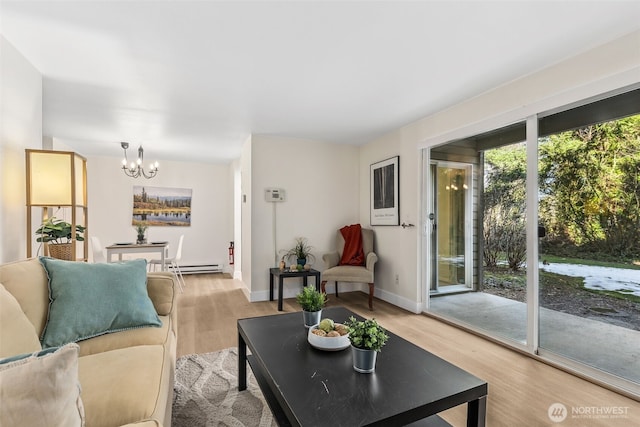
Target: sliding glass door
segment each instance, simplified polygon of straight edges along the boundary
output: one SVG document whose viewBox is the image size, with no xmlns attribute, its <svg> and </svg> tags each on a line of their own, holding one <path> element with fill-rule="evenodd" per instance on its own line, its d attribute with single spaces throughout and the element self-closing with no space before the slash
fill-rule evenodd
<svg viewBox="0 0 640 427">
<path fill-rule="evenodd" d="M 460 160 L 463 146 L 467 163 L 433 159 L 430 168 L 431 189 L 429 199 L 432 205 L 429 213 L 431 256 L 430 311 L 522 345 L 527 343 L 526 273 L 523 267 L 526 259 L 525 225 L 526 189 L 526 144 L 522 142 L 496 147 L 488 142 L 490 137 L 480 137 L 456 142 L 450 147 L 439 147 L 431 151 L 431 157 L 442 158 L 454 156 Z M 500 133 L 495 140 L 502 143 L 506 140 Z M 513 130 L 509 127 L 502 132 L 509 135 Z M 512 139 L 522 137 L 519 130 Z"/>
<path fill-rule="evenodd" d="M 640 384 L 640 268 L 633 263 L 640 258 L 640 130 L 640 115 L 620 119 L 545 135 L 539 142 L 538 168 L 541 174 L 539 220 L 545 231 L 541 239 L 539 283 L 539 347 L 541 352 L 552 353 Z"/>
<path fill-rule="evenodd" d="M 430 149 L 425 172 L 425 244 L 429 258 L 424 262 L 429 300 L 427 311 L 563 366 L 640 396 L 640 361 L 638 354 L 640 331 L 640 229 L 640 88 L 562 111 L 531 116 L 523 121 Z"/>
<path fill-rule="evenodd" d="M 442 293 L 472 289 L 472 273 L 473 269 L 471 215 L 471 191 L 470 180 L 472 176 L 472 165 L 450 162 L 434 161 L 431 167 L 434 199 L 432 201 L 432 211 L 430 215 L 430 230 L 434 256 L 432 262 L 432 291 Z"/>
</svg>

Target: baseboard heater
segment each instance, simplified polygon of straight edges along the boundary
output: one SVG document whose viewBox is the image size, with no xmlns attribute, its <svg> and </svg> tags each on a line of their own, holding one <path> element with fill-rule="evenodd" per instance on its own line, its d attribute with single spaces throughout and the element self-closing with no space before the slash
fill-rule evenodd
<svg viewBox="0 0 640 427">
<path fill-rule="evenodd" d="M 223 273 L 223 266 L 220 264 L 194 264 L 192 265 L 180 265 L 180 269 L 183 274 L 198 274 L 219 273 Z M 171 267 L 169 270 L 172 271 Z"/>
</svg>

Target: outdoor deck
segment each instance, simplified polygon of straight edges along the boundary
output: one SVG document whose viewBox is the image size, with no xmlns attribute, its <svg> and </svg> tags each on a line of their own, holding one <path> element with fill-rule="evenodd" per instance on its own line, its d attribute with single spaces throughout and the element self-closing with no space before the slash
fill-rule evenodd
<svg viewBox="0 0 640 427">
<path fill-rule="evenodd" d="M 540 315 L 540 348 L 556 353 L 640 384 L 640 332 L 626 328 L 557 311 L 541 308 Z M 445 295 L 431 298 L 430 308 L 433 312 L 448 318 L 456 319 L 469 325 L 524 344 L 526 337 L 526 304 L 494 295 L 478 292 L 461 294 Z"/>
</svg>

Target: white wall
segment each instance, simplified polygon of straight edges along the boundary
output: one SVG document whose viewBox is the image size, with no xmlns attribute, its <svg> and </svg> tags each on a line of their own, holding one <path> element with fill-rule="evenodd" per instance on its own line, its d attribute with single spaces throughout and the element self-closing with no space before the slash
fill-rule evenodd
<svg viewBox="0 0 640 427">
<path fill-rule="evenodd" d="M 120 158 L 113 157 L 87 157 L 89 234 L 99 237 L 103 246 L 117 242 L 136 242 L 136 232 L 132 225 L 133 185 L 192 189 L 192 208 L 191 227 L 150 227 L 147 232 L 148 241 L 169 241 L 171 246 L 169 250 L 170 254 L 174 250 L 180 235 L 185 234 L 181 265 L 199 264 L 224 263 L 225 271 L 229 271 L 228 258 L 228 246 L 233 237 L 232 206 L 231 202 L 233 185 L 230 178 L 229 165 L 161 161 L 159 174 L 154 178 L 149 180 L 142 178 L 135 179 L 125 176 L 120 167 Z M 114 146 L 115 151 L 120 147 Z"/>
<path fill-rule="evenodd" d="M 504 85 L 486 93 L 404 127 L 397 132 L 405 139 L 419 143 L 423 147 L 429 147 L 444 143 L 455 138 L 462 138 L 521 120 L 531 115 L 561 107 L 620 88 L 640 82 L 640 30 L 594 49 L 579 54 L 555 65 Z"/>
<path fill-rule="evenodd" d="M 399 201 L 400 223 L 414 224 L 416 227 L 384 226 L 373 226 L 375 237 L 375 249 L 379 258 L 375 272 L 375 293 L 377 297 L 415 312 L 419 311 L 420 293 L 416 284 L 418 279 L 416 266 L 419 254 L 416 237 L 419 229 L 418 205 L 420 200 L 419 188 L 420 154 L 416 148 L 415 142 L 404 140 L 394 133 L 360 148 L 360 223 L 370 224 L 370 164 L 398 155 L 399 159 L 399 184 L 400 188 Z M 396 274 L 399 280 L 396 284 Z"/>
<path fill-rule="evenodd" d="M 251 300 L 268 300 L 269 268 L 275 266 L 282 255 L 274 253 L 294 247 L 296 237 L 307 237 L 316 259 L 313 268 L 323 271 L 322 253 L 334 250 L 336 232 L 342 226 L 358 222 L 359 156 L 357 147 L 322 143 L 317 141 L 254 135 L 251 144 L 251 223 Z M 285 188 L 287 201 L 280 203 L 265 202 L 264 191 L 267 187 Z M 285 286 L 285 298 L 299 293 L 299 286 L 290 278 L 292 283 Z M 274 206 L 276 223 L 274 235 Z M 243 267 L 243 279 L 247 281 Z M 277 245 L 274 250 L 274 238 Z"/>
<path fill-rule="evenodd" d="M 26 213 L 25 148 L 38 149 L 42 147 L 42 77 L 39 71 L 22 56 L 4 37 L 0 36 L 0 207 L 0 264 L 26 258 Z"/>
<path fill-rule="evenodd" d="M 640 30 L 612 42 L 500 87 L 448 109 L 398 129 L 368 144 L 361 149 L 360 194 L 360 206 L 361 222 L 367 218 L 369 201 L 369 173 L 367 164 L 400 154 L 400 211 L 402 219 L 416 224 L 416 228 L 375 227 L 378 250 L 380 254 L 380 268 L 376 268 L 376 288 L 380 290 L 378 296 L 412 311 L 419 311 L 423 303 L 422 234 L 421 198 L 432 196 L 428 193 L 421 194 L 421 148 L 435 146 L 453 140 L 496 128 L 537 113 L 560 107 L 621 88 L 640 84 Z M 399 286 L 395 286 L 391 279 L 399 273 Z"/>
<path fill-rule="evenodd" d="M 252 187 L 252 139 L 250 136 L 243 145 L 240 162 L 241 200 L 241 211 L 240 215 L 241 219 L 241 258 L 240 262 L 241 276 L 246 288 L 245 289 L 247 297 L 251 300 L 252 278 L 252 229 L 251 225 L 252 211 L 252 199 L 251 195 Z"/>
<path fill-rule="evenodd" d="M 233 186 L 232 196 L 230 201 L 232 209 L 233 232 L 235 249 L 234 260 L 234 264 L 232 270 L 232 275 L 234 279 L 242 280 L 242 272 L 241 268 L 242 264 L 242 203 L 242 178 L 241 180 L 242 175 L 240 159 L 235 159 L 230 166 L 230 173 Z"/>
</svg>

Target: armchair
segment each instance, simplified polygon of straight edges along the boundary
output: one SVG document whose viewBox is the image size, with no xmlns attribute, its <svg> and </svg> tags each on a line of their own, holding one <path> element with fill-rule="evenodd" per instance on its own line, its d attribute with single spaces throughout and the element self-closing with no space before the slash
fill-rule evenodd
<svg viewBox="0 0 640 427">
<path fill-rule="evenodd" d="M 362 246 L 365 261 L 363 266 L 353 265 L 340 265 L 341 260 L 345 246 L 345 240 L 340 230 L 337 233 L 337 250 L 323 255 L 323 260 L 325 264 L 325 269 L 322 273 L 321 290 L 324 294 L 327 281 L 335 281 L 335 293 L 338 298 L 338 282 L 348 282 L 367 283 L 369 287 L 369 309 L 373 311 L 374 279 L 374 266 L 378 259 L 377 255 L 373 252 L 374 240 L 374 235 L 373 230 L 361 228 L 362 240 Z"/>
</svg>

